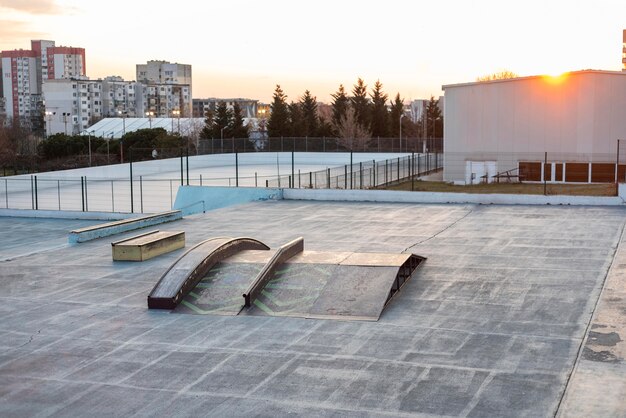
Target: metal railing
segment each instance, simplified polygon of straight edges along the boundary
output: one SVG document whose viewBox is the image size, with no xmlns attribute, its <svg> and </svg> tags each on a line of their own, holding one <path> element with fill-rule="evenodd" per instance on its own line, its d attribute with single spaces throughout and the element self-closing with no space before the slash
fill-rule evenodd
<svg viewBox="0 0 626 418">
<path fill-rule="evenodd" d="M 413 154 L 409 156 L 381 161 L 369 161 L 349 164 L 339 167 L 330 168 L 313 172 L 301 173 L 300 171 L 266 180 L 266 187 L 329 189 L 368 189 L 384 186 L 424 175 L 442 168 L 443 162 L 442 154 Z"/>
<path fill-rule="evenodd" d="M 52 178 L 48 175 L 36 175 L 0 178 L 0 208 L 17 209 L 138 213 L 150 213 L 173 209 L 178 188 L 184 184 L 198 186 L 247 187 L 318 188 L 362 189 L 380 187 L 412 177 L 416 177 L 441 168 L 443 159 L 441 154 L 413 155 L 379 161 L 360 162 L 316 171 L 296 171 L 292 153 L 292 172 L 285 175 L 240 175 L 240 170 L 234 169 L 234 176 L 218 177 L 204 176 L 195 169 L 195 175 L 190 176 L 188 168 L 182 169 L 180 177 L 172 178 L 156 178 L 152 175 L 137 175 L 126 178 L 105 179 L 82 176 L 78 178 Z M 178 170 L 178 160 L 172 159 L 167 163 Z"/>
</svg>

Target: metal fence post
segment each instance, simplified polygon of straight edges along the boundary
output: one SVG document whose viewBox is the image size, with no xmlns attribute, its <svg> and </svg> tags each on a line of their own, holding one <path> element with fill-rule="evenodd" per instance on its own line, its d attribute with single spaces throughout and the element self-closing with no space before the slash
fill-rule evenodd
<svg viewBox="0 0 626 418">
<path fill-rule="evenodd" d="M 397 179 L 399 183 L 400 177 L 400 157 L 398 157 L 397 162 Z"/>
<path fill-rule="evenodd" d="M 291 158 L 291 176 L 293 180 L 292 188 L 295 188 L 295 173 L 294 152 L 292 149 Z M 294 143 L 294 149 L 295 147 L 295 141 Z"/>
<path fill-rule="evenodd" d="M 180 147 L 180 178 L 181 186 L 184 185 L 183 165 L 183 149 L 184 148 Z M 141 176 L 140 177 L 141 179 Z"/>
<path fill-rule="evenodd" d="M 347 173 L 347 165 L 345 165 L 344 168 L 344 189 L 347 189 L 347 181 L 348 177 Z"/>
<path fill-rule="evenodd" d="M 81 194 L 82 210 L 84 213 L 85 209 L 85 203 L 84 184 L 84 178 L 85 177 L 81 176 Z"/>
<path fill-rule="evenodd" d="M 5 179 L 5 201 L 6 207 L 8 210 L 8 181 L 9 180 Z"/>
<path fill-rule="evenodd" d="M 359 183 L 359 188 L 362 189 L 363 181 L 363 171 L 362 162 L 359 162 L 359 170 L 360 176 Z"/>
<path fill-rule="evenodd" d="M 411 161 L 411 191 L 414 191 L 414 186 L 415 168 L 415 154 L 416 153 L 412 152 Z"/>
<path fill-rule="evenodd" d="M 235 152 L 235 187 L 239 187 L 239 152 Z"/>
<path fill-rule="evenodd" d="M 331 187 L 330 170 L 330 168 L 327 168 L 327 188 L 330 189 Z"/>
<path fill-rule="evenodd" d="M 142 181 L 142 177 L 140 174 L 140 208 L 142 214 L 143 212 L 143 196 Z"/>
<path fill-rule="evenodd" d="M 87 182 L 87 178 L 86 176 L 84 177 L 85 181 L 84 185 L 85 185 L 84 191 L 85 195 L 85 211 L 89 211 L 88 206 L 88 191 Z"/>
<path fill-rule="evenodd" d="M 133 180 L 132 159 L 132 147 L 129 147 L 129 159 L 130 179 L 130 203 L 131 213 L 134 213 L 133 184 Z"/>
<path fill-rule="evenodd" d="M 309 172 L 309 188 L 313 189 L 311 188 L 313 188 L 312 177 L 312 172 Z"/>
<path fill-rule="evenodd" d="M 186 184 L 189 185 L 189 149 L 187 144 L 186 151 L 186 174 L 187 178 L 186 179 Z"/>
<path fill-rule="evenodd" d="M 353 153 L 351 149 L 350 156 L 350 189 L 352 189 L 354 188 L 353 183 Z"/>
<path fill-rule="evenodd" d="M 36 175 L 35 174 L 34 179 L 35 201 L 35 209 L 38 210 L 38 180 Z"/>
<path fill-rule="evenodd" d="M 30 177 L 31 185 L 31 208 L 33 211 L 35 207 L 34 202 L 34 182 L 32 174 Z"/>
</svg>

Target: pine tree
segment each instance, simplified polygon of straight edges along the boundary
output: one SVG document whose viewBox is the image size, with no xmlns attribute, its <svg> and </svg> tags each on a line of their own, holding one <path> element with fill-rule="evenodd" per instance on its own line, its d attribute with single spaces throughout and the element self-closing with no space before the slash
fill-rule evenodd
<svg viewBox="0 0 626 418">
<path fill-rule="evenodd" d="M 288 106 L 289 114 L 290 130 L 289 135 L 293 137 L 299 137 L 304 136 L 304 124 L 302 115 L 302 111 L 300 103 L 292 101 Z"/>
<path fill-rule="evenodd" d="M 244 124 L 241 106 L 236 102 L 235 103 L 233 109 L 233 113 L 231 130 L 233 138 L 248 138 L 248 128 Z"/>
<path fill-rule="evenodd" d="M 200 133 L 200 137 L 203 139 L 212 139 L 213 137 L 214 116 L 212 111 L 211 110 L 207 108 L 206 112 L 205 113 L 205 124 Z"/>
<path fill-rule="evenodd" d="M 372 100 L 371 113 L 371 133 L 373 137 L 385 137 L 389 136 L 389 129 L 388 120 L 389 116 L 386 104 L 388 97 L 382 90 L 383 85 L 377 80 L 371 95 Z"/>
<path fill-rule="evenodd" d="M 350 103 L 350 99 L 348 97 L 346 93 L 343 85 L 340 85 L 338 91 L 331 95 L 333 99 L 332 106 L 332 124 L 336 127 L 340 124 L 345 115 Z"/>
<path fill-rule="evenodd" d="M 303 97 L 300 100 L 299 106 L 302 114 L 302 131 L 300 136 L 317 136 L 319 128 L 319 121 L 317 113 L 317 104 L 316 97 L 311 96 L 310 90 L 306 90 Z"/>
<path fill-rule="evenodd" d="M 286 102 L 286 96 L 279 85 L 277 85 L 273 96 L 273 101 L 271 105 L 271 113 L 267 125 L 267 129 L 269 137 L 274 137 L 289 136 L 291 129 L 289 121 L 289 113 L 288 106 Z"/>
<path fill-rule="evenodd" d="M 227 106 L 225 102 L 220 102 L 217 107 L 215 112 L 213 128 L 212 135 L 213 133 L 213 138 L 223 138 L 232 137 L 233 132 L 231 128 L 233 115 L 231 110 Z"/>
<path fill-rule="evenodd" d="M 389 114 L 389 121 L 391 128 L 391 135 L 396 138 L 400 137 L 399 136 L 399 130 L 400 118 L 403 113 L 404 109 L 404 105 L 399 93 L 397 93 L 396 97 L 392 103 L 391 110 Z"/>
<path fill-rule="evenodd" d="M 357 83 L 353 87 L 351 100 L 352 108 L 354 111 L 357 122 L 366 130 L 369 128 L 370 104 L 367 94 L 367 86 L 361 78 L 358 78 Z"/>
<path fill-rule="evenodd" d="M 428 131 L 426 135 L 427 137 L 436 138 L 443 138 L 443 115 L 439 107 L 439 100 L 437 100 L 432 95 L 429 102 L 427 105 L 426 113 L 427 117 L 427 127 Z"/>
</svg>

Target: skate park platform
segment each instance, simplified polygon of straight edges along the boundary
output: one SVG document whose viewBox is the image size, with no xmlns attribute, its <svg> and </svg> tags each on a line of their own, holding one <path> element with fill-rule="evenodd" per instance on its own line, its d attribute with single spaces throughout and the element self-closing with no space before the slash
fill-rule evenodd
<svg viewBox="0 0 626 418">
<path fill-rule="evenodd" d="M 412 254 L 358 253 L 342 252 L 304 252 L 304 239 L 300 237 L 272 251 L 268 246 L 252 238 L 219 237 L 207 239 L 185 252 L 161 277 L 148 297 L 148 307 L 155 309 L 175 309 L 181 313 L 235 315 L 244 314 L 326 319 L 378 320 L 384 308 L 400 290 L 425 258 Z"/>
<path fill-rule="evenodd" d="M 86 416 L 288 416 L 534 416 L 625 416 L 626 326 L 624 279 L 626 272 L 624 230 L 626 211 L 622 207 L 444 204 L 284 201 L 262 201 L 215 210 L 158 226 L 160 230 L 186 231 L 186 247 L 139 263 L 111 261 L 111 242 L 132 236 L 136 231 L 70 246 L 66 233 L 100 221 L 0 218 L 0 380 L 0 416 L 41 417 Z M 187 315 L 175 310 L 147 309 L 146 298 L 162 275 L 188 249 L 210 237 L 243 237 L 254 237 L 274 250 L 302 235 L 306 240 L 305 256 L 314 258 L 316 253 L 363 253 L 416 254 L 427 259 L 393 298 L 376 322 L 252 314 L 226 315 Z M 323 272 L 290 276 L 292 280 L 323 276 Z M 248 253 L 235 260 L 242 265 L 256 254 Z M 294 263 L 292 269 L 306 269 L 317 264 Z"/>
</svg>

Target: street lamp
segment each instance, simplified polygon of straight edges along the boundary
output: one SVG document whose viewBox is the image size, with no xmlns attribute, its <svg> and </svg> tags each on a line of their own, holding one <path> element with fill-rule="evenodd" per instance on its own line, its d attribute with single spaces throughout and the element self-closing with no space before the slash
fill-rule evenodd
<svg viewBox="0 0 626 418">
<path fill-rule="evenodd" d="M 53 117 L 56 113 L 57 112 L 46 111 L 45 114 L 47 118 L 48 122 L 47 127 L 47 136 L 50 136 L 51 126 L 50 127 L 51 123 L 52 115 Z"/>
<path fill-rule="evenodd" d="M 112 140 L 114 136 L 114 131 L 113 131 L 109 134 L 111 139 L 107 140 L 107 164 L 110 164 L 110 158 L 109 154 L 110 140 Z"/>
<path fill-rule="evenodd" d="M 147 110 L 146 115 L 149 119 L 149 124 L 150 130 L 152 127 L 152 116 L 154 116 L 154 112 L 152 111 L 148 111 Z"/>
<path fill-rule="evenodd" d="M 126 111 L 120 111 L 122 110 L 118 111 L 118 115 L 120 115 L 122 117 L 123 121 L 123 132 L 122 136 L 125 135 L 125 119 L 128 112 Z"/>
<path fill-rule="evenodd" d="M 63 112 L 62 114 L 65 127 L 64 126 L 65 134 L 67 137 L 67 117 L 72 115 L 69 113 Z"/>
<path fill-rule="evenodd" d="M 402 120 L 405 116 L 403 112 L 400 116 L 399 121 L 399 138 L 400 152 L 402 152 Z"/>
<path fill-rule="evenodd" d="M 175 115 L 177 117 L 178 121 L 178 133 L 180 137 L 180 114 L 181 114 L 180 110 L 176 109 L 172 111 L 173 115 Z"/>
</svg>

